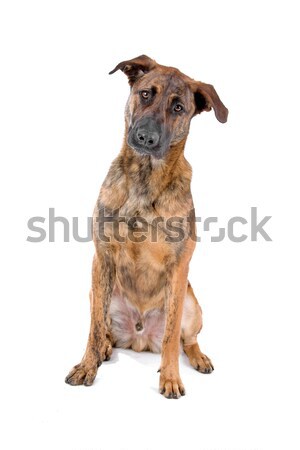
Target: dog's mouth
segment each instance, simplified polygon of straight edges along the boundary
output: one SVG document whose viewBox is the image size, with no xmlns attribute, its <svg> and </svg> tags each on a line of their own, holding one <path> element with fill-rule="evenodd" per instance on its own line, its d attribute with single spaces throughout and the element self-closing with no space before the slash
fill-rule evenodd
<svg viewBox="0 0 300 450">
<path fill-rule="evenodd" d="M 160 146 L 155 147 L 150 150 L 139 144 L 129 139 L 129 136 L 127 141 L 129 146 L 138 153 L 142 155 L 145 155 L 152 156 L 155 158 L 161 159 L 163 157 L 163 153 Z"/>
</svg>

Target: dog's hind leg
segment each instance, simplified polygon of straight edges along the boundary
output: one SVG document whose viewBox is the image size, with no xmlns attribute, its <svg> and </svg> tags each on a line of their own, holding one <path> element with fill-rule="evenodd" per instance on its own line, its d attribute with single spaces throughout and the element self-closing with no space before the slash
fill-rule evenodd
<svg viewBox="0 0 300 450">
<path fill-rule="evenodd" d="M 204 354 L 201 351 L 197 341 L 197 334 L 202 330 L 202 311 L 195 296 L 190 283 L 188 283 L 187 292 L 184 303 L 183 313 L 181 325 L 181 339 L 183 343 L 183 349 L 188 357 L 191 364 L 195 369 L 203 373 L 211 373 L 214 369 L 214 368 L 209 358 Z"/>
</svg>

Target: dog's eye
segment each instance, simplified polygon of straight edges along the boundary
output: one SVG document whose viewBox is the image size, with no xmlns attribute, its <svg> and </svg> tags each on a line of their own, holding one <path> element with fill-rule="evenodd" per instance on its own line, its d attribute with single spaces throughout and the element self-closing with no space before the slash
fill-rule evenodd
<svg viewBox="0 0 300 450">
<path fill-rule="evenodd" d="M 176 112 L 180 112 L 183 111 L 183 106 L 180 104 L 176 104 L 174 107 L 174 111 Z"/>
<path fill-rule="evenodd" d="M 150 97 L 150 92 L 145 90 L 144 90 L 140 92 L 141 97 L 146 100 L 148 100 Z"/>
</svg>

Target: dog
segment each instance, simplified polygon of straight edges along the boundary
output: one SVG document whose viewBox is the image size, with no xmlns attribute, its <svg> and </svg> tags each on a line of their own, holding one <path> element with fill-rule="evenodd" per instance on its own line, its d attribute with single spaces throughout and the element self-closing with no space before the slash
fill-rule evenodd
<svg viewBox="0 0 300 450">
<path fill-rule="evenodd" d="M 191 119 L 198 114 L 213 109 L 218 122 L 226 123 L 228 112 L 212 85 L 197 81 L 185 75 L 175 68 L 161 65 L 144 55 L 119 63 L 109 74 L 121 70 L 129 79 L 130 95 L 125 108 L 125 135 L 121 151 L 112 164 L 101 188 L 93 216 L 93 236 L 95 251 L 92 267 L 92 285 L 90 293 L 91 325 L 86 350 L 81 362 L 72 369 L 64 381 L 71 385 L 92 385 L 100 365 L 111 356 L 113 347 L 130 348 L 138 352 L 145 350 L 161 353 L 159 391 L 167 398 L 177 399 L 186 393 L 179 373 L 179 354 L 182 347 L 193 367 L 201 373 L 211 373 L 214 369 L 212 362 L 199 348 L 196 338 L 202 327 L 202 312 L 188 279 L 189 264 L 196 244 L 195 215 L 190 186 L 192 173 L 191 167 L 184 156 L 184 149 L 188 134 Z"/>
</svg>

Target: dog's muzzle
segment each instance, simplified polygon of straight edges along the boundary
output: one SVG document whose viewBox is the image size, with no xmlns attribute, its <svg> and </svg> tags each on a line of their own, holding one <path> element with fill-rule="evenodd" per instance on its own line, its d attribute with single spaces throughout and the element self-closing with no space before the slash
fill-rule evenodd
<svg viewBox="0 0 300 450">
<path fill-rule="evenodd" d="M 128 143 L 133 149 L 142 154 L 150 155 L 161 158 L 162 142 L 162 134 L 161 127 L 154 119 L 150 118 L 144 118 L 144 119 L 137 121 L 133 127 L 129 130 L 128 137 Z"/>
</svg>

